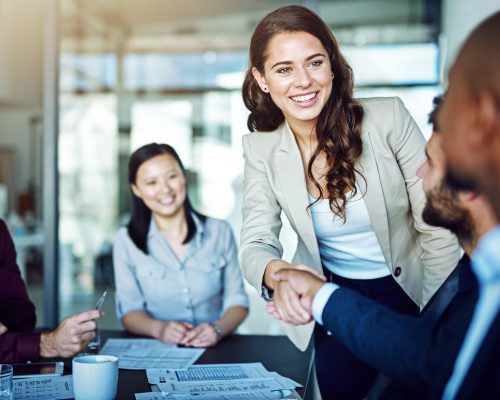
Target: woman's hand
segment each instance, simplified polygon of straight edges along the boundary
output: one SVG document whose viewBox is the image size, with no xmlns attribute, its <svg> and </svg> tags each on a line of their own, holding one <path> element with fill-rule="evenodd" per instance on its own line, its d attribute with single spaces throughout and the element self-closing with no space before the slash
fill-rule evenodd
<svg viewBox="0 0 500 400">
<path fill-rule="evenodd" d="M 165 343 L 176 344 L 181 344 L 184 339 L 188 333 L 193 327 L 193 325 L 186 322 L 172 321 L 157 321 L 161 324 L 158 335 L 155 335 L 159 340 Z"/>
<path fill-rule="evenodd" d="M 187 346 L 196 347 L 210 347 L 215 345 L 219 340 L 219 336 L 212 325 L 208 323 L 202 323 L 196 327 L 192 328 L 186 335 L 180 344 Z"/>
<path fill-rule="evenodd" d="M 0 322 L 0 335 L 1 335 L 7 332 L 8 330 L 8 328 Z"/>
<path fill-rule="evenodd" d="M 271 285 L 274 291 L 273 301 L 267 304 L 266 311 L 278 319 L 294 325 L 302 325 L 311 321 L 311 317 L 309 311 L 304 308 L 300 301 L 300 296 L 293 289 L 287 281 L 277 281 L 273 280 Z M 326 281 L 325 277 L 317 270 L 304 264 L 293 266 L 286 262 L 280 260 L 272 265 L 268 272 L 266 267 L 265 277 L 272 279 L 269 275 L 278 270 L 284 268 L 292 268 L 308 272 L 318 277 L 323 281 Z"/>
</svg>

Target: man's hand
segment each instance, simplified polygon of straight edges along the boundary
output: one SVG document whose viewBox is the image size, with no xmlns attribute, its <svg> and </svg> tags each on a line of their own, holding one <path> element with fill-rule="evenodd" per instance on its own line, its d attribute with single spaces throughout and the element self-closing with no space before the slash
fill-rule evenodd
<svg viewBox="0 0 500 400">
<path fill-rule="evenodd" d="M 161 328 L 159 334 L 154 336 L 160 340 L 165 343 L 176 344 L 180 344 L 184 339 L 187 334 L 193 327 L 193 325 L 186 322 L 172 321 L 167 321 L 165 322 L 161 322 Z"/>
<path fill-rule="evenodd" d="M 279 279 L 274 278 L 275 274 L 281 271 L 294 271 L 316 277 L 319 281 L 324 282 L 325 278 L 320 272 L 313 268 L 303 264 L 299 264 L 291 268 L 282 268 L 276 269 L 270 274 L 273 280 L 274 294 L 273 299 L 275 300 L 267 305 L 267 311 L 278 319 L 282 320 L 290 324 L 299 325 L 305 324 L 311 321 L 310 311 L 302 305 L 299 293 L 291 286 L 289 281 L 285 278 Z"/>
<path fill-rule="evenodd" d="M 286 282 L 289 288 L 293 291 L 302 310 L 300 317 L 307 322 L 311 321 L 312 302 L 317 292 L 325 281 L 324 277 L 319 278 L 317 273 L 313 274 L 306 270 L 295 268 L 281 269 L 275 272 L 271 275 L 272 279 L 282 284 Z M 275 316 L 279 314 L 279 318 L 286 322 L 290 322 L 290 306 L 281 302 L 275 301 L 274 304 L 270 303 L 267 308 L 267 311 Z M 298 310 L 296 303 L 291 306 Z"/>
<path fill-rule="evenodd" d="M 184 339 L 181 343 L 186 346 L 199 347 L 210 347 L 215 345 L 218 341 L 218 335 L 213 326 L 208 323 L 202 323 L 189 331 L 186 335 Z"/>
<path fill-rule="evenodd" d="M 65 318 L 54 331 L 48 332 L 42 332 L 40 340 L 40 355 L 43 357 L 70 357 L 82 351 L 87 345 L 89 341 L 95 337 L 96 324 L 95 319 L 99 318 L 104 314 L 100 311 L 96 310 L 90 310 L 85 312 Z"/>
<path fill-rule="evenodd" d="M 0 337 L 3 334 L 7 332 L 8 328 L 0 322 Z"/>
</svg>

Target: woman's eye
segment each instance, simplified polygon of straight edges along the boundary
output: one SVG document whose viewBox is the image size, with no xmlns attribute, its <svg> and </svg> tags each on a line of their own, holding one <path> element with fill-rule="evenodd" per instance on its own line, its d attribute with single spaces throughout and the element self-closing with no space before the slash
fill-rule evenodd
<svg viewBox="0 0 500 400">
<path fill-rule="evenodd" d="M 285 74 L 291 72 L 291 67 L 283 67 L 285 68 L 281 68 L 276 71 L 280 74 Z"/>
<path fill-rule="evenodd" d="M 321 60 L 316 60 L 314 61 L 313 61 L 309 64 L 313 67 L 318 67 L 322 65 L 323 63 L 323 61 Z"/>
</svg>

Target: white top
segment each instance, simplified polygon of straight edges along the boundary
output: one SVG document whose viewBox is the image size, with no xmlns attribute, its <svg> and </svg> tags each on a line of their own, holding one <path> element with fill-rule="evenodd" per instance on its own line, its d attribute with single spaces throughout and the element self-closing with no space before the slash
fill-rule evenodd
<svg viewBox="0 0 500 400">
<path fill-rule="evenodd" d="M 354 279 L 375 279 L 387 276 L 391 274 L 372 226 L 368 212 L 359 189 L 355 197 L 350 193 L 345 194 L 347 202 L 345 209 L 346 220 L 334 215 L 330 208 L 328 199 L 322 199 L 317 203 L 311 206 L 313 224 L 318 244 L 323 266 L 335 274 L 345 278 Z M 310 205 L 315 199 L 308 195 Z"/>
</svg>

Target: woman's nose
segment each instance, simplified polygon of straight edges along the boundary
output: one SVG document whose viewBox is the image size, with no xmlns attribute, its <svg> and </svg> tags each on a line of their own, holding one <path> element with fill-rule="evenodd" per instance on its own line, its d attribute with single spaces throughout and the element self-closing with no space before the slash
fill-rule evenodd
<svg viewBox="0 0 500 400">
<path fill-rule="evenodd" d="M 421 178 L 423 178 L 426 176 L 429 166 L 427 160 L 417 171 L 416 175 Z"/>
<path fill-rule="evenodd" d="M 295 84 L 296 87 L 306 88 L 307 87 L 311 84 L 311 80 L 308 71 L 304 68 L 298 68 L 297 70 Z"/>
<path fill-rule="evenodd" d="M 163 193 L 169 193 L 171 190 L 171 188 L 168 182 L 169 181 L 162 181 L 160 184 L 160 191 Z"/>
</svg>

